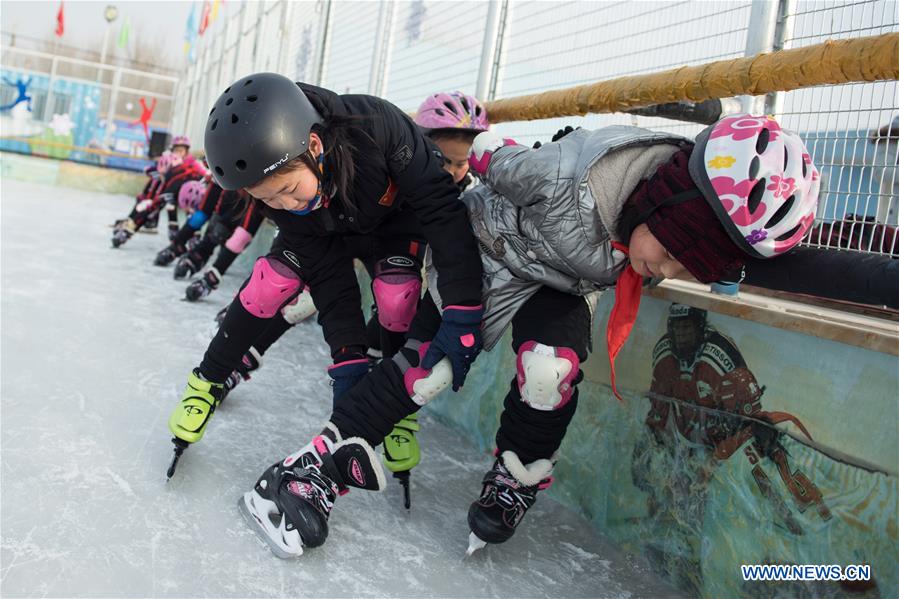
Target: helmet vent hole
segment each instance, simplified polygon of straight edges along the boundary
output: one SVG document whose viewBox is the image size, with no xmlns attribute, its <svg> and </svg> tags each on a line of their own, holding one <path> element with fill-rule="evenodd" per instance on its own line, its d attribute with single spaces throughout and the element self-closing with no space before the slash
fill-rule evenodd
<svg viewBox="0 0 899 599">
<path fill-rule="evenodd" d="M 246 87 L 250 85 L 253 81 L 252 79 L 248 79 L 243 85 L 243 87 Z"/>
<path fill-rule="evenodd" d="M 217 166 L 214 169 L 216 173 L 220 176 L 224 176 L 224 172 L 222 168 Z"/>
<path fill-rule="evenodd" d="M 247 96 L 246 100 L 249 102 L 253 102 L 257 101 L 258 97 L 255 95 L 249 95 L 251 96 Z"/>
<path fill-rule="evenodd" d="M 784 163 L 783 167 L 785 172 L 787 170 L 788 160 L 788 154 L 786 146 L 784 146 Z"/>
<path fill-rule="evenodd" d="M 808 176 L 808 171 L 807 164 L 805 160 L 803 160 L 802 163 L 802 174 L 804 178 Z"/>
<path fill-rule="evenodd" d="M 748 210 L 750 214 L 754 214 L 758 208 L 760 204 L 765 191 L 766 179 L 762 177 L 754 186 L 750 192 L 747 202 Z"/>
<path fill-rule="evenodd" d="M 232 113 L 231 118 L 231 122 L 232 124 L 236 124 L 239 120 L 239 118 L 236 114 Z"/>
<path fill-rule="evenodd" d="M 230 85 L 229 87 L 225 89 L 223 93 L 229 93 L 231 89 Z"/>
<path fill-rule="evenodd" d="M 801 222 L 787 232 L 777 237 L 775 240 L 780 242 L 785 241 L 791 238 L 801 227 Z"/>
<path fill-rule="evenodd" d="M 209 115 L 213 115 L 212 114 L 215 110 L 215 109 L 214 105 L 213 108 L 210 110 Z"/>
<path fill-rule="evenodd" d="M 444 105 L 451 113 L 456 114 L 456 110 L 454 108 L 449 102 L 443 102 Z"/>
<path fill-rule="evenodd" d="M 225 103 L 227 107 L 227 105 L 231 105 L 233 102 L 233 98 L 228 98 Z"/>
<path fill-rule="evenodd" d="M 755 180 L 758 174 L 760 167 L 760 161 L 757 155 L 752 160 L 750 164 L 748 175 L 749 180 Z"/>
<path fill-rule="evenodd" d="M 788 198 L 768 220 L 765 225 L 766 229 L 771 229 L 781 222 L 791 210 L 795 201 L 795 195 Z"/>
<path fill-rule="evenodd" d="M 235 165 L 238 170 L 242 171 L 246 170 L 247 164 L 243 159 L 236 161 Z"/>
<path fill-rule="evenodd" d="M 211 130 L 215 130 L 217 126 L 218 120 L 219 119 L 215 119 L 212 124 L 211 126 Z"/>
<path fill-rule="evenodd" d="M 460 97 L 460 102 L 462 106 L 465 111 L 470 111 L 470 108 L 467 99 L 464 97 Z"/>
<path fill-rule="evenodd" d="M 767 128 L 763 128 L 759 133 L 757 138 L 756 145 L 756 154 L 763 154 L 768 145 L 770 138 L 770 133 Z"/>
<path fill-rule="evenodd" d="M 435 113 L 439 116 L 445 116 L 445 112 L 443 110 L 439 109 L 435 109 Z"/>
</svg>

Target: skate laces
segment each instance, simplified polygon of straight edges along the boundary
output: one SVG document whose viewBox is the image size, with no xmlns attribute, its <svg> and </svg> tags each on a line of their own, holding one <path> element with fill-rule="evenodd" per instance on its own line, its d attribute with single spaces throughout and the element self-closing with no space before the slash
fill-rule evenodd
<svg viewBox="0 0 899 599">
<path fill-rule="evenodd" d="M 547 489 L 552 484 L 552 477 L 547 478 L 532 486 L 528 486 L 517 480 L 498 459 L 493 468 L 488 472 L 483 481 L 484 486 L 480 502 L 483 504 L 493 502 L 508 510 L 520 510 L 520 515 L 535 503 L 537 491 Z"/>
<path fill-rule="evenodd" d="M 299 460 L 288 467 L 282 475 L 281 485 L 291 494 L 313 504 L 323 515 L 328 515 L 339 492 L 337 483 L 321 472 L 321 463 L 309 454 L 304 454 Z"/>
</svg>

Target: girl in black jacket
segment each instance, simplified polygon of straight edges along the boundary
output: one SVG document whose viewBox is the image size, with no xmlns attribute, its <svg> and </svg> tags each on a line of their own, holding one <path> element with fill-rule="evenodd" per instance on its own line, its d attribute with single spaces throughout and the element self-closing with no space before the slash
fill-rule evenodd
<svg viewBox="0 0 899 599">
<path fill-rule="evenodd" d="M 341 95 L 270 73 L 260 73 L 240 79 L 225 90 L 209 113 L 204 144 L 213 178 L 224 189 L 244 189 L 268 207 L 267 214 L 279 226 L 279 242 L 268 255 L 260 258 L 229 310 L 201 363 L 189 376 L 188 387 L 169 421 L 177 452 L 202 437 L 209 417 L 225 393 L 225 382 L 270 319 L 308 285 L 334 362 L 327 373 L 334 381 L 335 400 L 368 374 L 365 327 L 360 293 L 347 240 L 364 233 L 393 248 L 399 240 L 406 245 L 402 257 L 415 264 L 425 244 L 430 246 L 444 304 L 440 339 L 431 344 L 429 359 L 436 362 L 446 357 L 454 372 L 454 387 L 460 387 L 480 348 L 482 266 L 465 207 L 437 149 L 402 111 L 384 100 L 364 95 Z M 385 292 L 405 298 L 411 286 L 396 278 L 384 278 Z M 376 369 L 397 369 L 393 361 L 384 361 Z M 371 457 L 371 449 L 364 441 L 359 450 Z"/>
</svg>

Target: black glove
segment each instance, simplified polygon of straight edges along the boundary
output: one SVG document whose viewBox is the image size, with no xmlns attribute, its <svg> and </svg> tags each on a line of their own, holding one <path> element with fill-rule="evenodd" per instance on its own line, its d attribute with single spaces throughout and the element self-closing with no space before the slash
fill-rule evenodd
<svg viewBox="0 0 899 599">
<path fill-rule="evenodd" d="M 581 127 L 572 128 L 571 126 L 566 126 L 565 128 L 557 131 L 551 138 L 551 142 L 556 142 L 558 141 L 573 131 L 581 129 Z M 536 149 L 542 146 L 541 142 L 537 141 L 532 148 Z"/>
</svg>

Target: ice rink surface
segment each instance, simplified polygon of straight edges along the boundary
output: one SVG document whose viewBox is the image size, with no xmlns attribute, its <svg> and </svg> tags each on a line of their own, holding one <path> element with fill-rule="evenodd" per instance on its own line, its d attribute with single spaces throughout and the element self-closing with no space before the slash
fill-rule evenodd
<svg viewBox="0 0 899 599">
<path fill-rule="evenodd" d="M 235 504 L 265 467 L 303 445 L 323 425 L 331 403 L 325 370 L 330 360 L 318 326 L 310 321 L 297 326 L 267 353 L 261 371 L 231 394 L 211 422 L 202 441 L 186 451 L 171 483 L 164 478 L 173 450 L 166 421 L 214 331 L 213 315 L 229 302 L 246 272 L 231 271 L 213 296 L 196 305 L 181 301 L 186 283 L 172 280 L 172 269 L 152 266 L 154 254 L 166 245 L 163 220 L 159 235 L 137 235 L 119 251 L 110 249 L 111 221 L 126 216 L 132 205 L 131 198 L 3 180 L 0 207 L 2 271 L 2 347 L 0 434 L 2 438 L 0 596 L 11 597 L 303 597 L 654 597 L 674 595 L 636 558 L 624 554 L 596 533 L 585 520 L 542 495 L 512 540 L 463 560 L 468 538 L 466 512 L 492 459 L 424 414 L 420 437 L 424 461 L 412 473 L 412 512 L 402 509 L 400 487 L 392 479 L 385 494 L 354 492 L 336 502 L 328 543 L 293 561 L 277 560 L 244 523 Z"/>
</svg>

